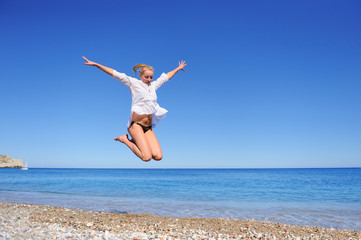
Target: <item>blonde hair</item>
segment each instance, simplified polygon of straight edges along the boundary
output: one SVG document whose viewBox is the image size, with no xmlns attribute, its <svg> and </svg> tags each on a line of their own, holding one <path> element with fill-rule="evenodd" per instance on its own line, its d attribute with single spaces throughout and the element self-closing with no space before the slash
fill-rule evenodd
<svg viewBox="0 0 361 240">
<path fill-rule="evenodd" d="M 154 72 L 153 66 L 152 68 L 151 66 L 144 64 L 137 64 L 137 65 L 133 67 L 134 74 L 137 74 L 135 73 L 140 72 L 140 74 L 143 74 L 145 70 L 146 69 L 150 70 Z"/>
</svg>

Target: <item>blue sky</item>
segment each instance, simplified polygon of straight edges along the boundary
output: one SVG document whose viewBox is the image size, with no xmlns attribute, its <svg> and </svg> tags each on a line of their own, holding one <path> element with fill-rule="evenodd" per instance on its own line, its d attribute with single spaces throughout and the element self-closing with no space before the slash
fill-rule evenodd
<svg viewBox="0 0 361 240">
<path fill-rule="evenodd" d="M 29 162 L 29 167 L 165 168 L 220 168 L 361 167 L 361 30 L 361 2 L 356 0 L 336 1 L 154 1 L 28 1 L 6 0 L 0 2 L 0 25 L 1 29 L 0 48 L 0 153 Z M 187 63 L 186 72 L 180 72 L 158 91 L 158 103 L 170 112 L 155 129 L 165 155 L 161 162 L 144 163 L 122 144 L 114 142 L 113 138 L 125 133 L 131 102 L 129 90 L 119 82 L 97 69 L 85 65 L 82 56 L 130 75 L 135 64 L 142 63 L 153 65 L 156 76 L 174 69 L 183 58 Z"/>
</svg>

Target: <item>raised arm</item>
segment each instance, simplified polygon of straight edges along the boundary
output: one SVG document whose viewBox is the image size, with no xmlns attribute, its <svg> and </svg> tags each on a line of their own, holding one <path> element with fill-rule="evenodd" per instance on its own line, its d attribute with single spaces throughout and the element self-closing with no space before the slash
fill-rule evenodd
<svg viewBox="0 0 361 240">
<path fill-rule="evenodd" d="M 184 67 L 187 65 L 183 59 L 180 63 L 179 61 L 179 66 L 175 69 L 167 73 L 168 79 L 170 79 L 180 70 L 185 71 Z"/>
<path fill-rule="evenodd" d="M 106 67 L 94 62 L 90 61 L 86 58 L 83 55 L 83 59 L 87 61 L 88 62 L 84 63 L 85 65 L 94 66 L 98 68 L 108 74 L 112 76 L 113 76 L 114 70 L 110 68 Z"/>
</svg>

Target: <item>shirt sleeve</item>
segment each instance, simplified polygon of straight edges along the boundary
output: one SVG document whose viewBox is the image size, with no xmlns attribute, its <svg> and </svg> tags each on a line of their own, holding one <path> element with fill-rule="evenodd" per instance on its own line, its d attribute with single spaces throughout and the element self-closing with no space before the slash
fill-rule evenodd
<svg viewBox="0 0 361 240">
<path fill-rule="evenodd" d="M 123 83 L 129 88 L 130 88 L 134 81 L 134 78 L 130 77 L 123 73 L 120 73 L 115 70 L 113 72 L 113 78 L 114 78 Z"/>
<path fill-rule="evenodd" d="M 169 80 L 168 76 L 166 75 L 168 74 L 162 73 L 160 77 L 156 80 L 153 83 L 155 90 L 156 90 Z"/>
</svg>

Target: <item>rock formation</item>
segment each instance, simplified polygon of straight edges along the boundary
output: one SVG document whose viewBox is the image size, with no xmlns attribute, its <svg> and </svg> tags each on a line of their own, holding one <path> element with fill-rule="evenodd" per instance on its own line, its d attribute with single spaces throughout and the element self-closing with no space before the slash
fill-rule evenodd
<svg viewBox="0 0 361 240">
<path fill-rule="evenodd" d="M 20 168 L 24 167 L 24 165 L 23 160 L 19 159 L 12 159 L 10 156 L 6 155 L 0 155 L 0 168 Z"/>
</svg>

